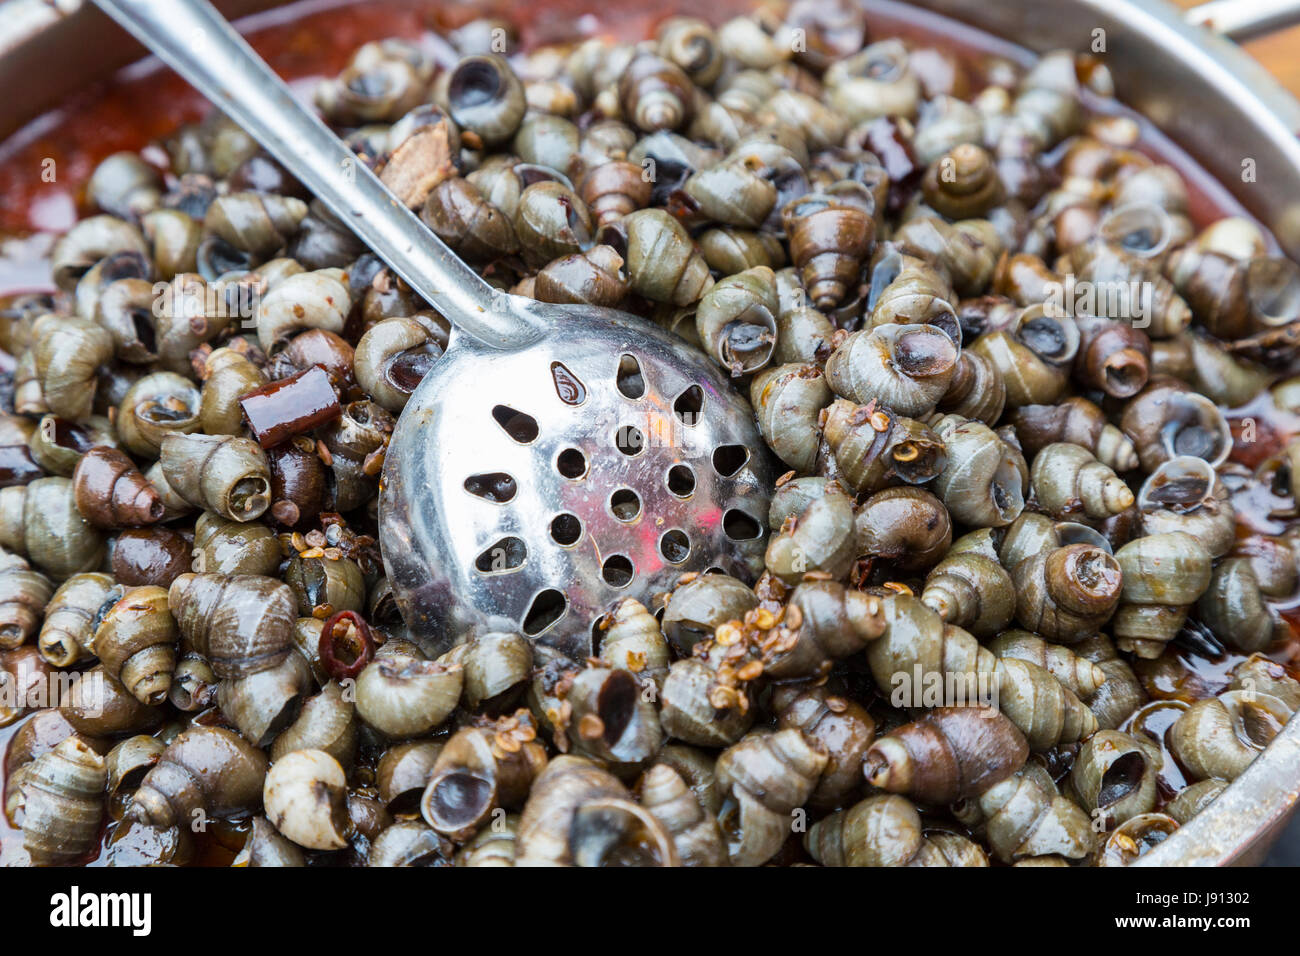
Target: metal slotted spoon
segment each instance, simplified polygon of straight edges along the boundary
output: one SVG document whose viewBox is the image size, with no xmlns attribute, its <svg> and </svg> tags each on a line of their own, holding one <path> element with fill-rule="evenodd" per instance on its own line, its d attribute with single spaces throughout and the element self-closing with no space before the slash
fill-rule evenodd
<svg viewBox="0 0 1300 956">
<path fill-rule="evenodd" d="M 388 575 L 412 637 L 436 652 L 470 629 L 515 630 L 578 658 L 591 653 L 594 621 L 621 595 L 647 600 L 686 572 L 715 568 L 751 578 L 761 568 L 772 467 L 748 405 L 702 352 L 644 320 L 607 308 L 548 305 L 495 291 L 422 225 L 318 118 L 309 112 L 206 0 L 95 0 L 112 17 L 254 137 L 402 278 L 455 325 L 448 348 L 410 398 L 392 436 L 381 483 L 380 539 Z"/>
</svg>

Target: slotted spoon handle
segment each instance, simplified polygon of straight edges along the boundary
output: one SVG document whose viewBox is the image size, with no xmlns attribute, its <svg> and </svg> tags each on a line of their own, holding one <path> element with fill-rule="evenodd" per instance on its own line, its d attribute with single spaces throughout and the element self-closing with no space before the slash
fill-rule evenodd
<svg viewBox="0 0 1300 956">
<path fill-rule="evenodd" d="M 490 346 L 513 347 L 536 337 L 536 331 L 510 297 L 499 294 L 423 225 L 319 118 L 297 101 L 279 78 L 207 0 L 93 0 L 106 13 L 243 128 L 331 210 L 396 273 L 462 331 Z"/>
</svg>

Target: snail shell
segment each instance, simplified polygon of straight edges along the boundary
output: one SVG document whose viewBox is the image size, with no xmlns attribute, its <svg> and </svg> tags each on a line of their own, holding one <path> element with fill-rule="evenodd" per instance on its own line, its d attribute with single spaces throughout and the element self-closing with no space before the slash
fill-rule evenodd
<svg viewBox="0 0 1300 956">
<path fill-rule="evenodd" d="M 107 777 L 105 761 L 85 742 L 75 737 L 69 737 L 25 766 L 20 786 L 23 815 L 23 845 L 36 865 L 70 864 L 89 856 L 97 845 L 104 807 L 103 798 Z"/>
<path fill-rule="evenodd" d="M 158 762 L 145 776 L 128 812 L 128 818 L 157 827 L 189 826 L 207 816 L 223 817 L 257 809 L 261 803 L 268 761 L 262 751 L 231 731 L 215 726 L 192 726 L 174 739 L 160 757 Z"/>
<path fill-rule="evenodd" d="M 183 637 L 210 662 L 217 677 L 237 679 L 278 666 L 291 651 L 293 630 L 296 618 L 296 602 L 288 586 L 272 578 L 259 576 L 187 573 L 178 577 L 169 588 L 169 604 Z"/>
<path fill-rule="evenodd" d="M 177 626 L 169 609 L 167 590 L 156 585 L 126 589 L 111 606 L 101 610 L 100 622 L 94 633 L 93 648 L 109 674 L 120 681 L 143 704 L 158 705 L 168 696 L 176 663 Z"/>
</svg>

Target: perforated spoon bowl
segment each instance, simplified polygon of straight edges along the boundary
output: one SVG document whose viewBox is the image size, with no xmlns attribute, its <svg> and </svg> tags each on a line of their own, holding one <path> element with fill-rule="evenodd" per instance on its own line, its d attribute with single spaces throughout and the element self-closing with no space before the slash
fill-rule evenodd
<svg viewBox="0 0 1300 956">
<path fill-rule="evenodd" d="M 95 0 L 106 12 L 254 137 L 389 266 L 454 325 L 448 349 L 410 397 L 389 446 L 381 483 L 380 540 L 387 572 L 410 633 L 432 651 L 441 651 L 470 630 L 515 630 L 578 658 L 593 652 L 593 624 L 621 595 L 649 600 L 684 573 L 716 568 L 750 578 L 761 569 L 773 468 L 747 403 L 702 352 L 642 319 L 615 310 L 546 304 L 496 291 L 431 233 L 282 82 L 206 0 Z"/>
</svg>

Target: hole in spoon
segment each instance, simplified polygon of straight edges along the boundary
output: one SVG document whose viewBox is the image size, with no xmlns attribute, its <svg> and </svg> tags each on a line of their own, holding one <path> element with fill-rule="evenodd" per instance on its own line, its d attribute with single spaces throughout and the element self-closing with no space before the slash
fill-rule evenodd
<svg viewBox="0 0 1300 956">
<path fill-rule="evenodd" d="M 694 473 L 689 466 L 682 464 L 671 466 L 667 474 L 666 481 L 668 489 L 673 495 L 683 498 L 690 496 L 695 491 L 696 481 Z"/>
<path fill-rule="evenodd" d="M 638 360 L 630 354 L 625 354 L 621 356 L 616 380 L 618 391 L 627 398 L 635 400 L 641 398 L 645 393 L 645 383 L 643 374 Z"/>
<path fill-rule="evenodd" d="M 718 446 L 713 452 L 712 459 L 715 470 L 723 477 L 731 477 L 741 470 L 748 461 L 750 456 L 749 450 L 742 445 L 732 444 Z"/>
<path fill-rule="evenodd" d="M 578 517 L 570 513 L 561 513 L 552 520 L 550 527 L 550 534 L 557 543 L 563 546 L 569 546 L 574 544 L 580 539 L 582 532 L 582 523 Z"/>
<path fill-rule="evenodd" d="M 634 576 L 634 568 L 630 559 L 622 555 L 612 555 L 603 563 L 601 573 L 604 580 L 613 587 L 622 588 L 630 584 Z"/>
<path fill-rule="evenodd" d="M 622 488 L 612 494 L 610 500 L 610 509 L 617 520 L 625 522 L 631 521 L 639 515 L 641 510 L 641 502 L 636 493 L 630 489 Z"/>
<path fill-rule="evenodd" d="M 483 573 L 498 573 L 515 570 L 523 565 L 527 555 L 526 545 L 520 538 L 511 536 L 498 540 L 480 553 L 475 562 L 476 569 Z"/>
<path fill-rule="evenodd" d="M 528 444 L 535 440 L 539 433 L 539 427 L 536 419 L 526 413 L 517 410 L 505 405 L 496 405 L 492 411 L 492 416 L 513 440 L 522 444 Z"/>
<path fill-rule="evenodd" d="M 688 536 L 682 531 L 678 529 L 672 529 L 664 534 L 660 541 L 660 551 L 664 558 L 671 564 L 677 564 L 688 559 L 690 552 L 690 542 Z"/>
<path fill-rule="evenodd" d="M 521 629 L 525 635 L 532 637 L 541 634 L 561 619 L 567 611 L 567 599 L 563 593 L 550 587 L 538 593 L 533 600 L 521 625 Z"/>
<path fill-rule="evenodd" d="M 696 424 L 701 416 L 704 404 L 704 394 L 702 388 L 697 385 L 692 385 L 680 394 L 674 401 L 673 407 L 676 414 L 683 423 L 689 426 Z"/>
<path fill-rule="evenodd" d="M 643 433 L 633 425 L 624 425 L 618 429 L 615 438 L 615 444 L 619 451 L 626 456 L 633 457 L 641 453 L 645 446 L 645 439 Z"/>
<path fill-rule="evenodd" d="M 581 405 L 586 399 L 586 388 L 582 381 L 564 365 L 559 362 L 552 362 L 551 369 L 554 385 L 560 399 L 565 403 L 571 405 Z"/>
<path fill-rule="evenodd" d="M 734 508 L 728 510 L 723 516 L 723 531 L 729 539 L 740 541 L 757 539 L 761 534 L 761 527 L 757 520 L 745 512 Z"/>
<path fill-rule="evenodd" d="M 464 485 L 465 489 L 472 494 L 495 503 L 504 503 L 510 501 L 517 492 L 517 485 L 513 477 L 505 473 L 498 472 L 472 475 L 465 480 Z"/>
<path fill-rule="evenodd" d="M 557 459 L 556 467 L 558 472 L 564 477 L 570 479 L 580 479 L 587 473 L 587 461 L 585 456 L 578 448 L 568 448 L 561 452 Z"/>
</svg>

